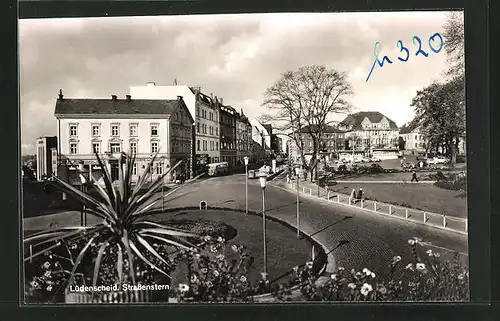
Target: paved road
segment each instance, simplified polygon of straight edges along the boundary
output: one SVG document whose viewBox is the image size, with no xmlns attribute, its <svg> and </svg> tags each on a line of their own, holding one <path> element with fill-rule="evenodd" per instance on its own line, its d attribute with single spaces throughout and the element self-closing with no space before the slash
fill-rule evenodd
<svg viewBox="0 0 500 321">
<path fill-rule="evenodd" d="M 408 262 L 411 258 L 411 252 L 407 240 L 415 236 L 421 238 L 425 243 L 423 250 L 431 249 L 440 253 L 444 258 L 451 258 L 454 250 L 461 253 L 461 261 L 466 265 L 468 259 L 466 253 L 468 253 L 467 237 L 448 232 L 431 229 L 409 222 L 369 213 L 365 211 L 310 199 L 303 197 L 300 202 L 300 209 L 301 229 L 310 234 L 314 234 L 320 242 L 332 250 L 342 239 L 350 242 L 334 251 L 337 266 L 360 269 L 367 267 L 382 277 L 387 270 L 386 266 L 394 256 L 399 255 L 403 258 L 403 262 Z M 185 187 L 173 196 L 167 206 L 171 207 L 190 206 L 197 206 L 201 200 L 206 200 L 209 206 L 227 207 L 245 209 L 245 176 L 241 174 L 204 180 Z M 266 214 L 271 215 L 286 221 L 295 226 L 296 218 L 296 195 L 284 188 L 285 182 L 280 178 L 270 182 L 266 190 Z M 262 211 L 262 193 L 258 180 L 249 180 L 248 193 L 248 205 L 250 211 Z"/>
</svg>

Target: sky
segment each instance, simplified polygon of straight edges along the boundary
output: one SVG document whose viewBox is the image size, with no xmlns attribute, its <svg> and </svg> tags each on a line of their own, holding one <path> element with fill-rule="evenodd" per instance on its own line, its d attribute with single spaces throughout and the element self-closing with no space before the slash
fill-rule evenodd
<svg viewBox="0 0 500 321">
<path fill-rule="evenodd" d="M 446 12 L 372 12 L 368 13 L 321 13 L 210 15 L 98 18 L 44 19 L 21 20 L 19 24 L 20 46 L 20 80 L 21 142 L 22 154 L 35 154 L 36 137 L 56 135 L 55 103 L 60 88 L 67 98 L 109 98 L 114 94 L 124 98 L 129 92 L 129 87 L 154 82 L 158 85 L 172 85 L 175 79 L 179 85 L 199 86 L 204 93 L 223 97 L 224 102 L 251 117 L 257 117 L 268 112 L 262 105 L 264 91 L 278 80 L 283 72 L 314 64 L 321 65 L 346 73 L 354 92 L 353 96 L 348 98 L 353 107 L 353 111 L 379 111 L 401 126 L 413 118 L 411 101 L 417 92 L 433 82 L 444 80 L 443 73 L 447 67 L 444 50 L 434 54 L 428 47 L 428 38 L 438 31 L 442 35 Z M 375 68 L 369 80 L 365 81 L 374 60 L 374 44 L 380 42 L 379 57 L 388 56 L 394 63 Z M 422 48 L 429 53 L 427 57 L 415 55 L 417 48 L 412 42 L 413 35 L 422 38 Z M 399 39 L 411 52 L 407 62 L 398 61 L 398 56 L 403 57 L 397 45 Z M 346 115 L 336 115 L 334 119 L 341 120 Z"/>
</svg>

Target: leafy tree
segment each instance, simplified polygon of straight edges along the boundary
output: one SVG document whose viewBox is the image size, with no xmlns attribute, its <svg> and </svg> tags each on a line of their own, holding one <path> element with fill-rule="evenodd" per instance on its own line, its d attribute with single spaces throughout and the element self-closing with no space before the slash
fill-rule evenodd
<svg viewBox="0 0 500 321">
<path fill-rule="evenodd" d="M 265 91 L 265 98 L 262 105 L 267 107 L 272 113 L 263 118 L 272 123 L 277 132 L 289 136 L 299 147 L 301 163 L 306 170 L 310 171 L 311 181 L 319 161 L 317 156 L 321 146 L 322 137 L 328 126 L 335 122 L 330 120 L 333 114 L 344 114 L 350 111 L 350 105 L 345 99 L 352 94 L 352 90 L 345 74 L 336 70 L 317 65 L 302 67 L 295 71 L 288 71 L 282 74 L 279 80 Z M 307 162 L 304 153 L 304 141 L 308 137 L 312 142 L 312 158 Z"/>
<path fill-rule="evenodd" d="M 463 77 L 465 70 L 464 34 L 464 17 L 463 12 L 457 12 L 452 12 L 448 14 L 444 27 L 445 50 L 447 57 L 449 68 L 445 74 L 455 77 Z"/>
<path fill-rule="evenodd" d="M 411 105 L 413 106 L 416 114 L 416 119 L 421 127 L 422 132 L 428 143 L 427 148 L 433 149 L 436 154 L 441 147 L 445 155 L 450 156 L 452 165 L 456 163 L 456 157 L 458 149 L 459 139 L 465 137 L 465 90 L 462 76 L 458 76 L 444 83 L 434 83 L 418 92 Z"/>
<path fill-rule="evenodd" d="M 406 142 L 402 137 L 399 137 L 398 146 L 400 151 L 401 150 L 405 150 L 405 146 Z"/>
</svg>

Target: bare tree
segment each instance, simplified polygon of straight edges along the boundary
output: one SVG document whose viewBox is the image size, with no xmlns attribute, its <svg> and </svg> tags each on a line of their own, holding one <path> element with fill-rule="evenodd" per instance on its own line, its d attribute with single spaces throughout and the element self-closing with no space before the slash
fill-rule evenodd
<svg viewBox="0 0 500 321">
<path fill-rule="evenodd" d="M 333 69 L 328 69 L 324 66 L 316 65 L 302 67 L 295 71 L 288 71 L 282 74 L 279 80 L 266 90 L 263 104 L 272 112 L 262 118 L 272 123 L 276 131 L 291 138 L 299 147 L 301 163 L 306 170 L 310 171 L 311 181 L 319 160 L 317 156 L 321 146 L 322 136 L 326 129 L 335 122 L 331 120 L 331 116 L 337 114 L 347 114 L 350 110 L 350 105 L 345 99 L 353 94 L 351 87 L 347 80 L 347 76 L 343 73 Z M 312 158 L 307 162 L 304 153 L 304 140 L 307 136 L 312 142 Z"/>
<path fill-rule="evenodd" d="M 465 63 L 464 40 L 464 16 L 462 11 L 456 11 L 448 14 L 444 27 L 445 50 L 449 66 L 450 66 L 446 73 L 452 77 L 463 76 L 465 71 Z"/>
</svg>

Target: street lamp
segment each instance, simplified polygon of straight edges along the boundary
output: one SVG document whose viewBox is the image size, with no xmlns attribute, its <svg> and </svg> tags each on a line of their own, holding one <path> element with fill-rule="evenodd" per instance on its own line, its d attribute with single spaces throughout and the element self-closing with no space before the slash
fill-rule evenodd
<svg viewBox="0 0 500 321">
<path fill-rule="evenodd" d="M 296 183 L 296 192 L 297 202 L 296 200 L 297 205 L 296 218 L 297 234 L 297 238 L 300 238 L 300 203 L 299 194 L 299 179 L 300 169 L 298 166 L 295 168 L 296 178 L 297 176 Z"/>
<path fill-rule="evenodd" d="M 267 255 L 266 234 L 266 226 L 265 205 L 265 189 L 267 181 L 267 175 L 263 174 L 261 174 L 259 178 L 261 187 L 262 189 L 262 210 L 263 230 L 263 246 L 264 266 L 264 272 L 267 276 Z"/>
<path fill-rule="evenodd" d="M 89 173 L 87 170 L 85 170 L 83 162 L 79 164 L 79 170 L 80 174 L 79 175 L 81 183 L 81 189 L 82 193 L 86 193 L 86 185 L 89 179 L 88 177 Z M 82 204 L 80 220 L 81 222 L 81 226 L 86 226 L 86 213 L 85 206 L 86 205 Z M 91 164 L 88 166 L 92 166 Z"/>
<path fill-rule="evenodd" d="M 248 169 L 249 157 L 245 156 L 244 158 L 246 183 L 246 190 L 245 188 L 246 194 L 246 202 L 245 213 L 248 214 Z"/>
<path fill-rule="evenodd" d="M 161 161 L 162 171 L 161 169 L 162 177 L 162 213 L 164 210 L 164 194 L 165 176 L 166 176 L 163 171 L 165 170 L 165 159 L 166 158 L 162 157 Z"/>
</svg>

